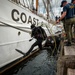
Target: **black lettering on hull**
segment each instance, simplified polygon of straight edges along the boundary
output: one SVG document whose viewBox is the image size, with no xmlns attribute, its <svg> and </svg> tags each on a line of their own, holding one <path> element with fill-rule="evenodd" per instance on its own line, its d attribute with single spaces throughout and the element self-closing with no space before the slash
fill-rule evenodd
<svg viewBox="0 0 75 75">
<path fill-rule="evenodd" d="M 21 21 L 23 23 L 32 24 L 35 23 L 33 24 L 38 25 L 39 20 L 34 17 L 30 16 L 27 16 L 24 12 L 20 13 L 17 9 L 13 9 L 11 13 L 11 16 L 14 21 L 17 22 Z"/>
</svg>

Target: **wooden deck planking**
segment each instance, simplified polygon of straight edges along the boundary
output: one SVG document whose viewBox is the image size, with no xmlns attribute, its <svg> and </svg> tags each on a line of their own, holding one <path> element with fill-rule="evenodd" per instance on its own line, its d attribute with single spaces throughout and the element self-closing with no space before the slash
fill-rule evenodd
<svg viewBox="0 0 75 75">
<path fill-rule="evenodd" d="M 75 55 L 75 45 L 71 45 L 73 46 L 64 46 L 64 55 Z M 75 69 L 69 68 L 67 68 L 67 75 L 75 75 Z M 71 61 L 71 60 L 70 59 L 70 61 Z"/>
<path fill-rule="evenodd" d="M 72 69 L 68 68 L 67 73 L 67 75 L 75 75 L 75 69 Z"/>
<path fill-rule="evenodd" d="M 64 46 L 64 55 L 75 55 L 75 45 L 71 45 L 73 46 Z"/>
<path fill-rule="evenodd" d="M 75 75 L 75 43 L 70 46 L 64 46 L 64 42 L 62 41 L 61 45 L 61 49 L 60 56 L 58 59 L 57 66 L 57 75 Z"/>
</svg>

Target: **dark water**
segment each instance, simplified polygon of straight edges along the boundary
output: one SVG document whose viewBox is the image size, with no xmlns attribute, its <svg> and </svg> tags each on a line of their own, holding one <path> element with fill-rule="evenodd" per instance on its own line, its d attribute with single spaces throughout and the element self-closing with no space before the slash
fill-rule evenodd
<svg viewBox="0 0 75 75">
<path fill-rule="evenodd" d="M 57 60 L 57 58 L 50 55 L 50 54 L 49 50 L 43 50 L 39 52 L 26 61 L 21 63 L 20 65 L 15 68 L 12 68 L 14 69 L 7 74 L 9 75 L 56 75 L 56 70 L 57 64 L 56 66 Z"/>
</svg>

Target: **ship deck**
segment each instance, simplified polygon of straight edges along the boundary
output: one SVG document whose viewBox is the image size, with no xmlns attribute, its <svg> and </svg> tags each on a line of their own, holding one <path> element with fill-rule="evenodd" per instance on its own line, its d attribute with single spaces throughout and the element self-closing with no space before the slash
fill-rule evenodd
<svg viewBox="0 0 75 75">
<path fill-rule="evenodd" d="M 71 43 L 73 44 L 70 46 L 65 46 L 63 41 L 61 41 L 61 50 L 60 55 L 58 59 L 57 68 L 57 75 L 75 75 L 75 43 Z"/>
</svg>

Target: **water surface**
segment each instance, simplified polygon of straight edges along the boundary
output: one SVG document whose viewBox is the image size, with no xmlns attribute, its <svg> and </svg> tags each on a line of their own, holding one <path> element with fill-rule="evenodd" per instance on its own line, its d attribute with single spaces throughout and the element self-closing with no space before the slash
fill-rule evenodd
<svg viewBox="0 0 75 75">
<path fill-rule="evenodd" d="M 22 62 L 23 63 L 19 64 L 20 65 L 15 68 L 12 68 L 14 69 L 7 74 L 10 75 L 56 75 L 56 68 L 57 64 L 56 66 L 57 60 L 57 58 L 52 56 L 51 55 L 49 50 L 44 50 L 40 51 L 36 54 L 30 58 L 26 61 Z"/>
</svg>

